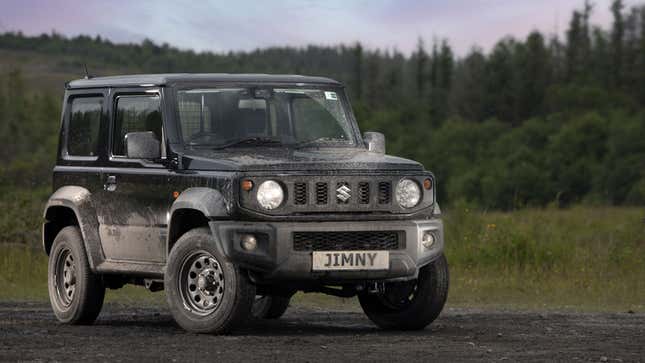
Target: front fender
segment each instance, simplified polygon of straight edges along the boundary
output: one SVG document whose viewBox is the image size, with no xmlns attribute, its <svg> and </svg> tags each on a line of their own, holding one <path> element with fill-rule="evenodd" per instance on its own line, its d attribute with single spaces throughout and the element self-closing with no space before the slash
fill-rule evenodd
<svg viewBox="0 0 645 363">
<path fill-rule="evenodd" d="M 167 242 L 167 249 L 168 254 L 179 237 L 192 228 L 207 226 L 208 222 L 212 220 L 223 219 L 228 219 L 230 215 L 230 205 L 219 191 L 214 189 L 201 187 L 190 188 L 182 192 L 172 205 L 169 212 L 170 218 L 168 225 Z"/>
<path fill-rule="evenodd" d="M 92 199 L 91 193 L 85 188 L 78 186 L 63 186 L 54 192 L 50 197 L 46 204 L 44 212 L 44 218 L 49 221 L 54 221 L 56 208 L 64 208 L 71 209 L 74 213 L 77 222 L 82 235 L 90 268 L 94 271 L 96 266 L 104 260 L 104 256 L 101 245 L 99 234 L 99 225 L 95 208 Z M 43 249 L 47 252 L 46 240 L 43 232 Z"/>
<path fill-rule="evenodd" d="M 171 206 L 170 213 L 171 217 L 178 209 L 193 209 L 201 212 L 207 219 L 217 219 L 228 218 L 230 214 L 230 205 L 219 191 L 214 189 L 201 187 L 197 187 L 187 189 L 181 193 Z"/>
</svg>

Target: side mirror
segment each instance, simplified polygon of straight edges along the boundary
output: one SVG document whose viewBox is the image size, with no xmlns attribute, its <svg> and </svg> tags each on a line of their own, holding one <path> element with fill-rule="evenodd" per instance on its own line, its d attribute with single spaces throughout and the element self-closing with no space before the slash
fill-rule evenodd
<svg viewBox="0 0 645 363">
<path fill-rule="evenodd" d="M 377 153 L 384 154 L 385 152 L 385 137 L 382 133 L 378 132 L 364 132 L 363 137 L 364 141 L 369 151 Z"/>
<path fill-rule="evenodd" d="M 160 147 L 160 143 L 153 131 L 148 131 L 146 132 L 130 132 L 125 135 L 126 154 L 128 158 L 135 159 L 142 159 L 153 160 L 160 159 L 161 155 Z"/>
</svg>

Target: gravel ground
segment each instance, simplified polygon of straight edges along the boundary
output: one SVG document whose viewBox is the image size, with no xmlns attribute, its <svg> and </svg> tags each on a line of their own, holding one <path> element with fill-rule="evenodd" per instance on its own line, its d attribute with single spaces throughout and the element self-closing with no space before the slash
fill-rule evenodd
<svg viewBox="0 0 645 363">
<path fill-rule="evenodd" d="M 56 321 L 46 303 L 0 303 L 0 361 L 211 361 L 215 360 L 234 361 L 328 361 L 332 360 L 355 361 L 429 360 L 442 361 L 579 361 L 614 362 L 645 361 L 645 314 L 617 313 L 586 314 L 543 312 L 511 312 L 469 309 L 446 309 L 439 319 L 424 331 L 412 332 L 389 332 L 377 330 L 362 313 L 343 311 L 326 311 L 301 307 L 291 307 L 282 319 L 273 321 L 253 321 L 235 335 L 223 336 L 196 335 L 184 332 L 175 325 L 167 310 L 160 308 L 139 308 L 112 304 L 105 306 L 99 319 L 94 326 L 65 326 Z"/>
</svg>

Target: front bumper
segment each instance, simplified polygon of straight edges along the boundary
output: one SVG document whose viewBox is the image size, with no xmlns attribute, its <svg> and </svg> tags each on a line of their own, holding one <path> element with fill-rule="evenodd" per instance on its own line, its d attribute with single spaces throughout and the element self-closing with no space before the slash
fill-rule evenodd
<svg viewBox="0 0 645 363">
<path fill-rule="evenodd" d="M 235 263 L 254 272 L 264 280 L 273 281 L 286 281 L 315 280 L 328 283 L 363 280 L 387 280 L 416 278 L 419 268 L 431 262 L 441 254 L 444 246 L 443 225 L 441 219 L 434 219 L 394 221 L 326 222 L 271 222 L 211 221 L 209 224 L 213 234 L 217 237 L 222 253 Z M 352 271 L 312 271 L 312 251 L 296 251 L 293 247 L 293 232 L 332 232 L 364 231 L 404 231 L 405 241 L 402 249 L 390 250 L 389 270 Z M 241 248 L 240 239 L 243 234 L 253 234 L 258 237 L 257 248 L 250 252 Z M 435 236 L 435 242 L 429 250 L 420 243 L 422 234 L 430 230 Z"/>
</svg>

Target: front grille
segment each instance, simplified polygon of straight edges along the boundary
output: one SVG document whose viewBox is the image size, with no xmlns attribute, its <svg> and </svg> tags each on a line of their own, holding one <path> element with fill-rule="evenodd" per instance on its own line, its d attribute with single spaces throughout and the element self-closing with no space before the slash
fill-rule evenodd
<svg viewBox="0 0 645 363">
<path fill-rule="evenodd" d="M 346 232 L 293 232 L 293 249 L 296 251 L 336 251 L 359 250 L 396 250 L 404 248 L 404 231 L 348 231 Z"/>
<path fill-rule="evenodd" d="M 359 204 L 368 204 L 370 200 L 370 190 L 369 183 L 367 182 L 360 182 L 358 185 L 358 200 Z"/>
<path fill-rule="evenodd" d="M 316 193 L 316 204 L 320 205 L 323 204 L 327 204 L 328 200 L 328 184 L 324 182 L 317 182 L 315 191 Z"/>
<path fill-rule="evenodd" d="M 391 183 L 389 182 L 380 182 L 378 185 L 378 203 L 381 204 L 386 204 L 390 203 L 391 197 Z"/>
<path fill-rule="evenodd" d="M 294 183 L 294 204 L 301 205 L 303 205 L 307 203 L 307 183 L 299 182 L 298 183 Z"/>
<path fill-rule="evenodd" d="M 334 183 L 322 182 L 316 182 L 314 185 L 314 192 L 312 197 L 316 205 L 321 206 L 330 204 L 330 203 L 341 206 L 347 206 L 351 204 L 357 204 L 366 207 L 371 204 L 390 205 L 392 197 L 391 181 L 373 182 L 365 181 L 351 182 L 343 180 Z M 294 182 L 294 204 L 299 205 L 303 205 L 307 204 L 307 183 L 299 182 Z"/>
<path fill-rule="evenodd" d="M 266 210 L 257 203 L 257 190 L 245 191 L 240 188 L 240 203 L 242 207 L 259 212 L 263 214 L 278 216 L 279 215 L 317 215 L 342 213 L 381 214 L 398 214 L 415 212 L 429 205 L 423 199 L 416 207 L 409 209 L 402 208 L 395 200 L 395 187 L 401 178 L 399 174 L 394 173 L 382 175 L 279 175 L 279 180 L 285 192 L 285 197 L 281 206 L 271 210 Z M 267 180 L 276 178 L 276 176 L 254 178 L 254 183 L 258 185 Z M 420 182 L 424 176 L 414 176 Z"/>
</svg>

